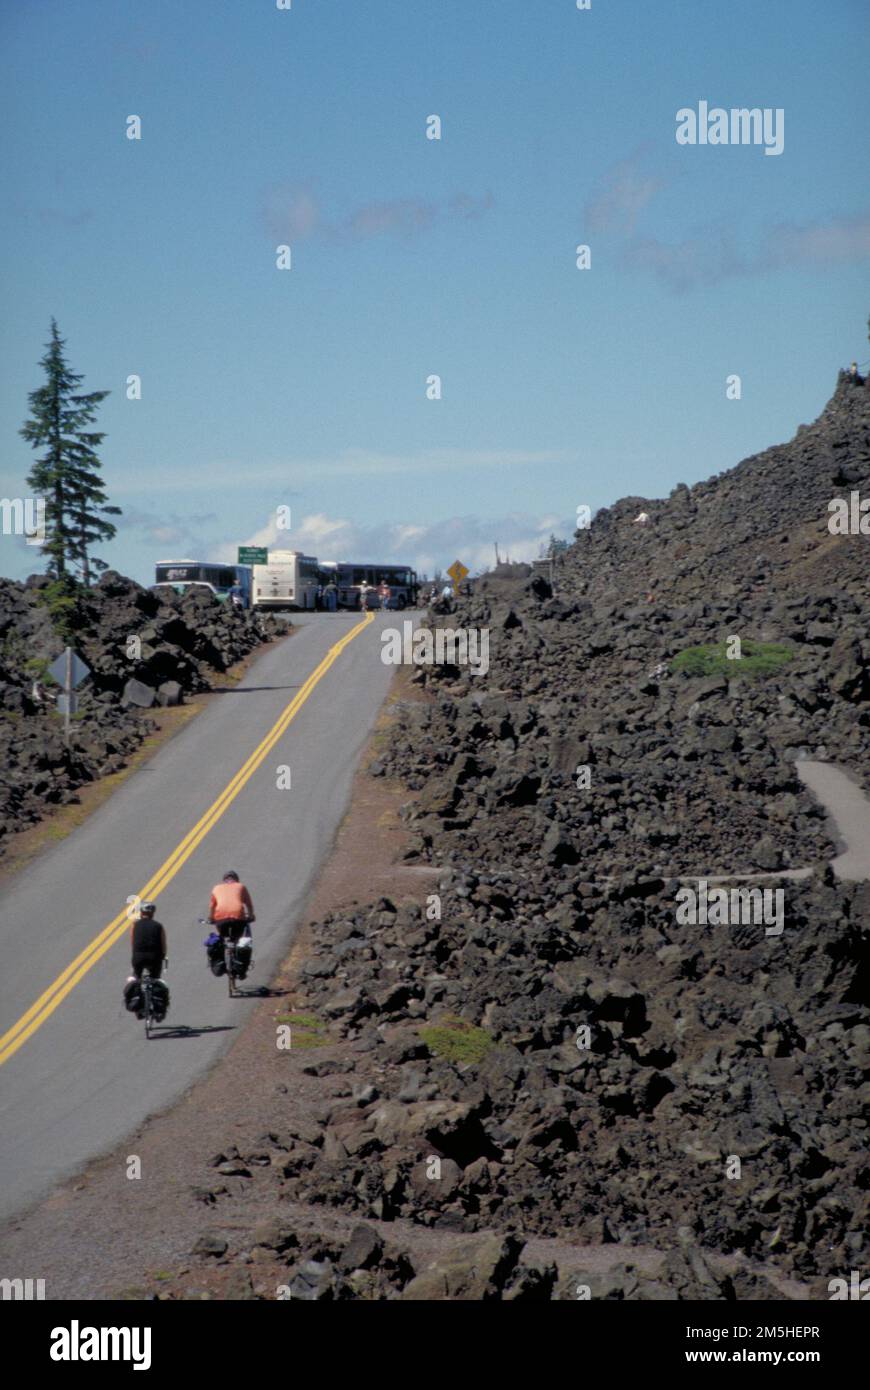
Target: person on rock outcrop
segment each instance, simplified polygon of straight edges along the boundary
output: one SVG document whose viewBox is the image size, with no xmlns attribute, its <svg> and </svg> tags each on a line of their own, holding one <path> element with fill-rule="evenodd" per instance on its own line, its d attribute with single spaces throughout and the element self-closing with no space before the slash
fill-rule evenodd
<svg viewBox="0 0 870 1390">
<path fill-rule="evenodd" d="M 56 703 L 56 692 L 50 690 L 45 687 L 39 679 L 33 681 L 31 692 L 31 700 L 38 709 L 50 707 Z"/>
<path fill-rule="evenodd" d="M 434 610 L 440 614 L 445 615 L 453 614 L 454 608 L 454 592 L 453 587 L 450 583 L 446 583 L 442 588 L 440 594 L 433 603 Z"/>
</svg>

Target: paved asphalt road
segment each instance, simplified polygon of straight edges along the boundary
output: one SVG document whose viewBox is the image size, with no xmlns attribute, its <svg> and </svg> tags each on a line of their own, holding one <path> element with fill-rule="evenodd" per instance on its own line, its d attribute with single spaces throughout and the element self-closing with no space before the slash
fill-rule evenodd
<svg viewBox="0 0 870 1390">
<path fill-rule="evenodd" d="M 345 810 L 356 763 L 387 691 L 394 670 L 380 661 L 380 629 L 400 625 L 402 614 L 376 615 L 337 657 L 265 759 L 169 883 L 156 896 L 159 918 L 167 928 L 172 1005 L 163 1034 L 148 1043 L 141 1023 L 121 1008 L 120 995 L 129 964 L 128 931 L 102 955 L 35 1032 L 0 1067 L 0 1216 L 9 1217 L 174 1100 L 223 1053 L 253 1006 L 244 999 L 229 1000 L 225 982 L 207 972 L 198 917 L 206 916 L 210 888 L 228 867 L 237 869 L 251 889 L 255 908 L 255 968 L 243 988 L 263 986 L 286 953 L 308 891 Z M 256 660 L 242 684 L 220 695 L 70 836 L 13 879 L 0 907 L 0 1033 L 5 1034 L 149 881 L 235 776 L 333 645 L 361 623 L 358 615 L 296 615 L 301 629 Z M 290 766 L 292 789 L 278 791 L 276 769 Z"/>
</svg>

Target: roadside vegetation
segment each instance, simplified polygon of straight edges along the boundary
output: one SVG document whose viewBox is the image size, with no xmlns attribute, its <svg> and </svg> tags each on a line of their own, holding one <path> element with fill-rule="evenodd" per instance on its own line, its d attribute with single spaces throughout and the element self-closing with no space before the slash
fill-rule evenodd
<svg viewBox="0 0 870 1390">
<path fill-rule="evenodd" d="M 109 391 L 81 392 L 82 375 L 71 370 L 64 355 L 65 342 L 52 318 L 49 341 L 40 364 L 45 373 L 45 384 L 29 394 L 30 415 L 18 433 L 35 450 L 41 450 L 26 481 L 44 507 L 42 548 L 50 581 L 40 589 L 39 602 L 47 609 L 56 632 L 69 642 L 79 626 L 78 601 L 81 589 L 90 587 L 94 576 L 107 568 L 106 562 L 93 554 L 93 545 L 112 540 L 117 528 L 109 518 L 121 514 L 119 507 L 108 504 L 97 451 L 105 436 L 92 428 L 99 408 Z"/>
<path fill-rule="evenodd" d="M 276 1019 L 277 1023 L 289 1026 L 291 1030 L 291 1050 L 297 1050 L 317 1048 L 326 1045 L 328 1041 L 323 1023 L 312 1015 L 300 1013 L 279 1014 Z"/>
<path fill-rule="evenodd" d="M 676 655 L 670 662 L 671 670 L 691 677 L 721 675 L 729 677 L 764 676 L 772 674 L 783 669 L 794 656 L 793 649 L 783 644 L 759 642 L 747 639 L 742 641 L 740 657 L 728 657 L 727 642 L 689 647 Z"/>
<path fill-rule="evenodd" d="M 485 1030 L 475 1026 L 460 1018 L 449 1016 L 437 1023 L 420 1029 L 420 1037 L 433 1054 L 455 1063 L 474 1064 L 481 1062 L 494 1044 L 494 1038 Z"/>
</svg>

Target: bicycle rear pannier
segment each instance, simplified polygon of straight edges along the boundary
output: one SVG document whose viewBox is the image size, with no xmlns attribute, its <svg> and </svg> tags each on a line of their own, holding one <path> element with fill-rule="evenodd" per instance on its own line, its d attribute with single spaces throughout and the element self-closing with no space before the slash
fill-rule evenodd
<svg viewBox="0 0 870 1390">
<path fill-rule="evenodd" d="M 169 1006 L 169 991 L 167 986 L 164 981 L 159 979 L 153 981 L 151 986 L 152 994 L 152 1003 L 155 1019 L 160 1022 L 168 1010 Z"/>
<path fill-rule="evenodd" d="M 244 979 L 251 964 L 252 952 L 252 945 L 243 943 L 250 940 L 250 938 L 241 938 L 236 947 L 234 967 L 234 976 L 239 979 Z"/>
<path fill-rule="evenodd" d="M 224 946 L 222 938 L 218 932 L 212 931 L 204 942 L 208 961 L 213 974 L 219 977 L 225 973 L 224 954 Z"/>
<path fill-rule="evenodd" d="M 128 1011 L 136 1013 L 142 1008 L 142 999 L 141 988 L 138 980 L 131 980 L 125 985 L 124 992 L 124 999 L 125 1005 Z"/>
</svg>

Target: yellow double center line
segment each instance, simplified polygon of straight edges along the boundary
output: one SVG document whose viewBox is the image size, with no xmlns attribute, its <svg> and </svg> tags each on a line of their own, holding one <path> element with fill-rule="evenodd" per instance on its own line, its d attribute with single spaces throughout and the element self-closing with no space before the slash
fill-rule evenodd
<svg viewBox="0 0 870 1390">
<path fill-rule="evenodd" d="M 164 889 L 217 822 L 281 737 L 315 687 L 345 648 L 375 617 L 369 612 L 363 620 L 352 628 L 328 653 L 307 679 L 268 733 L 219 796 L 137 895 L 140 900 L 155 897 Z M 124 933 L 130 925 L 129 910 L 126 906 L 112 920 L 65 969 L 32 1005 L 0 1039 L 0 1065 L 6 1062 L 42 1025 L 85 975 Z"/>
</svg>

